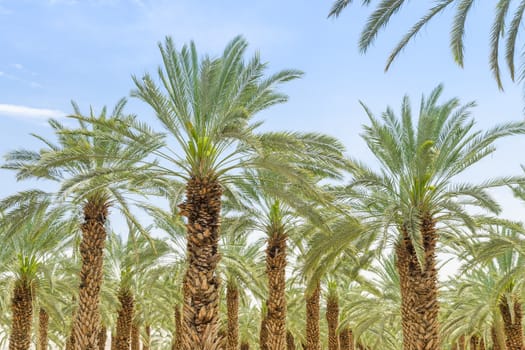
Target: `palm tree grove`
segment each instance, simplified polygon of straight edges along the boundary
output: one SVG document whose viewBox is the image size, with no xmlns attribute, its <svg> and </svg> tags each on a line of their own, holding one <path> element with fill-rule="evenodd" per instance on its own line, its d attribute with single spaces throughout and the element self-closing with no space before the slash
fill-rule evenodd
<svg viewBox="0 0 525 350">
<path fill-rule="evenodd" d="M 2 136 L 0 211 L 0 350 L 135 350 L 525 350 L 525 161 L 520 144 L 525 146 L 523 33 L 525 1 L 432 0 L 413 2 L 398 0 L 269 3 L 229 1 L 214 3 L 137 0 L 50 0 L 18 2 L 0 1 L 0 20 L 19 31 L 0 39 L 6 59 L 0 58 L 0 117 Z M 28 107 L 34 97 L 60 105 L 79 95 L 66 112 Z M 55 79 L 31 70 L 31 62 L 49 66 Z M 155 51 L 126 51 L 124 61 L 115 59 L 120 49 L 154 46 Z M 122 76 L 121 90 L 111 78 L 99 82 L 90 69 L 109 76 Z M 300 53 L 292 51 L 302 36 L 313 35 Z M 98 97 L 118 96 L 112 104 L 98 105 Z M 440 42 L 444 32 L 452 58 L 444 54 Z M 78 89 L 64 88 L 54 81 L 67 78 Z M 274 40 L 279 43 L 268 60 L 263 57 Z M 276 18 L 255 19 L 252 13 L 273 13 Z M 164 22 L 185 30 L 162 32 Z M 105 43 L 103 47 L 85 47 L 82 40 Z M 62 33 L 56 44 L 48 36 Z M 415 72 L 421 64 L 429 74 Z M 20 24 L 27 17 L 30 31 Z M 478 55 L 489 69 L 477 64 Z M 508 95 L 507 103 L 496 102 Z"/>
</svg>

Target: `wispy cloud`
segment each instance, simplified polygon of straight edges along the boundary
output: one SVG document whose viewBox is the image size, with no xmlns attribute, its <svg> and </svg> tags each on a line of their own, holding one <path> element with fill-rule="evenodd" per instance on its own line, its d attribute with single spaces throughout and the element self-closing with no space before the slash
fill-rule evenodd
<svg viewBox="0 0 525 350">
<path fill-rule="evenodd" d="M 19 105 L 7 104 L 0 104 L 0 116 L 12 118 L 17 119 L 29 120 L 40 121 L 46 120 L 50 118 L 59 118 L 63 117 L 67 114 L 59 110 L 50 109 L 42 108 L 37 108 Z"/>
</svg>

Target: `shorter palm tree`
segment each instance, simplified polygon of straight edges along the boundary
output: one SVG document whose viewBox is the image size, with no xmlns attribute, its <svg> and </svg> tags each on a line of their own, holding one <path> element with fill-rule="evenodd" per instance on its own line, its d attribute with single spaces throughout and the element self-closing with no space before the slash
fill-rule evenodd
<svg viewBox="0 0 525 350">
<path fill-rule="evenodd" d="M 0 254 L 0 260 L 3 273 L 1 278 L 10 280 L 12 287 L 11 312 L 11 333 L 9 339 L 9 350 L 28 350 L 30 346 L 34 313 L 33 305 L 39 305 L 39 287 L 45 284 L 44 280 L 51 275 L 45 270 L 53 268 L 50 264 L 54 256 L 58 256 L 70 243 L 71 234 L 76 226 L 74 221 L 66 219 L 64 211 L 53 207 L 46 194 L 37 191 L 21 192 L 5 199 L 0 205 L 4 209 L 9 208 L 2 217 L 0 224 L 3 230 L 0 236 L 6 243 Z M 48 315 L 45 309 L 40 309 L 40 346 L 47 342 L 47 333 Z"/>
</svg>

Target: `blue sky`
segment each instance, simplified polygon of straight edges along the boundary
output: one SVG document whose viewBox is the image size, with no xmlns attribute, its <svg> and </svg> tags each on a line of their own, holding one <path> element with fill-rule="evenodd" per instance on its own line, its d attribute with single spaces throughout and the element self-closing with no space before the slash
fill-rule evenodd
<svg viewBox="0 0 525 350">
<path fill-rule="evenodd" d="M 326 18 L 332 1 L 274 0 L 257 1 L 83 0 L 0 0 L 0 154 L 21 147 L 34 149 L 39 146 L 28 134 L 32 132 L 49 136 L 50 130 L 44 123 L 49 116 L 60 117 L 71 112 L 70 101 L 75 100 L 85 112 L 91 104 L 96 110 L 105 105 L 111 106 L 133 89 L 131 76 L 154 71 L 161 61 L 157 45 L 167 35 L 172 36 L 179 47 L 193 39 L 201 53 L 217 54 L 231 38 L 241 33 L 269 64 L 270 71 L 286 68 L 298 68 L 306 73 L 303 79 L 291 83 L 284 89 L 290 96 L 290 102 L 264 112 L 260 117 L 266 121 L 264 128 L 268 130 L 287 129 L 324 132 L 339 137 L 347 147 L 350 155 L 368 162 L 374 161 L 360 137 L 361 125 L 368 121 L 357 100 L 363 100 L 377 115 L 390 105 L 397 110 L 403 94 L 409 94 L 415 106 L 422 93 L 429 93 L 439 82 L 445 85 L 445 98 L 457 96 L 465 102 L 476 100 L 479 104 L 473 111 L 479 126 L 485 128 L 500 122 L 522 120 L 524 103 L 522 88 L 510 82 L 504 69 L 505 93 L 499 91 L 488 69 L 488 36 L 493 10 L 491 2 L 477 2 L 467 25 L 465 70 L 454 64 L 448 46 L 448 35 L 452 12 L 440 16 L 411 43 L 387 73 L 383 72 L 385 59 L 396 41 L 421 13 L 421 2 L 408 6 L 381 35 L 366 55 L 358 54 L 357 39 L 368 10 L 355 5 L 348 9 L 336 20 Z M 499 143 L 497 153 L 465 176 L 472 180 L 520 173 L 520 162 L 525 162 L 516 151 L 525 149 L 525 137 L 513 137 Z M 524 206 L 503 190 L 496 193 L 505 208 L 504 216 L 525 219 Z M 12 173 L 0 169 L 0 197 L 31 185 L 16 183 Z M 127 111 L 138 114 L 144 121 L 153 120 L 152 112 L 140 101 L 130 100 Z"/>
</svg>

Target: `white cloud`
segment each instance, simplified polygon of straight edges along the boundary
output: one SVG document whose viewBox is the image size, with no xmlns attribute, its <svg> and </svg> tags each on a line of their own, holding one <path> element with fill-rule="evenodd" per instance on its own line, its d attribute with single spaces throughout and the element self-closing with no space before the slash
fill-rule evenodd
<svg viewBox="0 0 525 350">
<path fill-rule="evenodd" d="M 59 110 L 48 109 L 42 108 L 36 108 L 18 105 L 6 104 L 0 104 L 0 116 L 8 117 L 16 119 L 35 120 L 46 120 L 50 118 L 59 118 L 63 117 L 67 114 Z"/>
<path fill-rule="evenodd" d="M 24 68 L 22 64 L 16 63 L 12 65 L 13 67 L 20 70 Z"/>
</svg>

